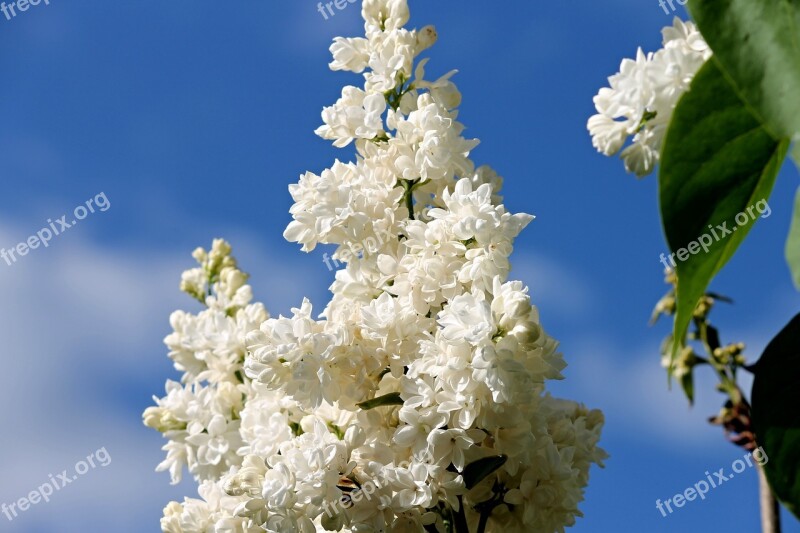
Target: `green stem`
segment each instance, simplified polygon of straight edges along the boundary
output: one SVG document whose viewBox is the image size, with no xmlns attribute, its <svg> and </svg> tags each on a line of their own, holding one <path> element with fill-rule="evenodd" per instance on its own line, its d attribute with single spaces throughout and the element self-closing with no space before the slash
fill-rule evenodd
<svg viewBox="0 0 800 533">
<path fill-rule="evenodd" d="M 481 514 L 477 533 L 485 533 L 486 527 L 488 523 L 488 520 L 491 514 L 492 510 L 484 510 Z"/>
<path fill-rule="evenodd" d="M 720 387 L 729 397 L 732 402 L 736 405 L 740 404 L 743 400 L 743 396 L 736 382 L 735 377 L 731 375 L 731 371 L 728 366 L 718 361 L 713 352 L 714 346 L 710 346 L 708 335 L 708 326 L 705 320 L 696 320 L 695 324 L 701 340 L 709 357 L 709 362 L 717 374 L 720 381 Z"/>
<path fill-rule="evenodd" d="M 482 503 L 476 506 L 476 510 L 480 512 L 480 516 L 477 533 L 485 533 L 489 518 L 490 518 L 495 508 L 502 504 L 503 504 L 503 487 L 495 483 L 495 495 L 493 499 Z"/>
<path fill-rule="evenodd" d="M 416 184 L 421 180 L 416 179 L 414 180 L 402 180 L 404 191 L 404 196 L 403 200 L 408 211 L 410 220 L 415 220 L 414 212 L 413 191 Z"/>
<path fill-rule="evenodd" d="M 415 220 L 414 212 L 413 199 L 413 195 L 412 188 L 409 186 L 407 189 L 405 196 L 405 200 L 406 206 L 408 210 L 410 220 Z"/>
<path fill-rule="evenodd" d="M 464 506 L 462 497 L 458 495 L 459 507 L 459 511 L 454 514 L 455 533 L 470 533 L 468 523 L 467 525 L 466 516 L 464 510 Z"/>
</svg>

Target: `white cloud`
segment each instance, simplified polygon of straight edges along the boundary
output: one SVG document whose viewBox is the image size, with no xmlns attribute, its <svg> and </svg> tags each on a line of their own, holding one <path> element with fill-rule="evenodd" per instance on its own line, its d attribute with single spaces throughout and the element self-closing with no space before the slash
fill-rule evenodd
<svg viewBox="0 0 800 533">
<path fill-rule="evenodd" d="M 532 302 L 545 312 L 552 312 L 566 318 L 575 318 L 587 315 L 596 307 L 596 298 L 590 286 L 583 277 L 574 270 L 548 257 L 536 254 L 527 253 L 522 250 L 516 250 L 511 257 L 512 270 L 509 279 L 518 279 L 529 285 Z"/>
<path fill-rule="evenodd" d="M 701 367 L 696 374 L 696 404 L 690 408 L 679 385 L 673 380 L 672 389 L 668 389 L 666 372 L 660 367 L 659 345 L 621 348 L 609 340 L 594 339 L 585 341 L 576 346 L 562 346 L 569 365 L 565 372 L 566 380 L 551 384 L 550 389 L 556 395 L 563 395 L 585 403 L 590 407 L 602 409 L 606 414 L 607 430 L 643 442 L 651 442 L 655 439 L 669 446 L 693 448 L 719 445 L 721 441 L 721 429 L 708 425 L 707 418 L 718 412 L 724 397 L 713 390 L 713 382 Z"/>
<path fill-rule="evenodd" d="M 87 241 L 78 226 L 53 240 L 49 248 L 37 248 L 11 266 L 0 260 L 0 291 L 4 296 L 0 311 L 3 371 L 0 375 L 0 420 L 5 434 L 0 464 L 4 476 L 0 489 L 0 503 L 12 503 L 46 482 L 50 473 L 57 474 L 101 447 L 106 447 L 113 460 L 107 468 L 92 470 L 53 496 L 50 504 L 38 504 L 10 523 L 0 513 L 0 531 L 138 531 L 155 529 L 163 507 L 169 500 L 196 495 L 192 483 L 170 488 L 168 476 L 152 471 L 163 457 L 161 436 L 141 424 L 139 413 L 151 403 L 150 395 L 163 393 L 164 380 L 176 377 L 161 340 L 169 330 L 168 315 L 174 308 L 196 309 L 197 304 L 177 290 L 181 271 L 192 265 L 191 248 L 159 253 L 116 245 L 103 246 Z M 252 236 L 233 230 L 222 232 L 235 241 L 253 265 L 242 265 L 269 287 L 268 303 L 283 311 L 299 303 L 305 290 L 327 286 L 331 274 L 313 258 L 299 253 L 288 262 L 269 255 Z M 0 244 L 8 247 L 32 231 L 0 220 Z"/>
</svg>

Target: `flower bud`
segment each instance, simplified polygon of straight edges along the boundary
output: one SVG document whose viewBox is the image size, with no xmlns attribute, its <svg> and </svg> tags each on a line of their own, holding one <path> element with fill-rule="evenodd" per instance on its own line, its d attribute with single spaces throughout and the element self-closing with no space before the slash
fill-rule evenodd
<svg viewBox="0 0 800 533">
<path fill-rule="evenodd" d="M 207 258 L 207 254 L 205 250 L 201 247 L 197 247 L 192 253 L 192 256 L 198 263 L 202 264 Z"/>
<path fill-rule="evenodd" d="M 161 433 L 165 433 L 172 430 L 185 429 L 187 424 L 177 419 L 169 410 L 162 407 L 152 406 L 147 408 L 143 414 L 143 421 L 146 426 L 155 429 Z"/>
<path fill-rule="evenodd" d="M 448 81 L 443 84 L 432 88 L 431 93 L 436 101 L 442 104 L 447 109 L 456 109 L 461 103 L 462 95 L 453 82 Z"/>
<path fill-rule="evenodd" d="M 355 425 L 351 425 L 346 431 L 344 437 L 344 439 L 350 451 L 363 445 L 366 439 L 366 434 L 362 427 Z"/>
<path fill-rule="evenodd" d="M 540 326 L 534 322 L 528 322 L 517 324 L 511 332 L 522 344 L 534 344 L 540 337 L 542 332 Z"/>
<path fill-rule="evenodd" d="M 433 25 L 428 25 L 417 31 L 416 38 L 417 46 L 416 51 L 419 53 L 432 46 L 438 40 L 438 35 Z"/>
<path fill-rule="evenodd" d="M 161 412 L 162 408 L 153 406 L 146 408 L 143 414 L 143 421 L 145 426 L 152 428 L 157 429 L 161 418 Z"/>
</svg>

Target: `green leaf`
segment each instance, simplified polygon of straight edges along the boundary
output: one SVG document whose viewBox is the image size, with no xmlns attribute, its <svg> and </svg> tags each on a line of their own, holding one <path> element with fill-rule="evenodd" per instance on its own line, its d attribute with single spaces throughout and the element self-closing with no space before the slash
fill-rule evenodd
<svg viewBox="0 0 800 533">
<path fill-rule="evenodd" d="M 364 410 L 369 410 L 377 407 L 389 405 L 403 405 L 404 402 L 400 396 L 400 392 L 394 392 L 359 403 L 356 405 Z"/>
<path fill-rule="evenodd" d="M 690 0 L 690 11 L 703 36 L 713 51 L 715 57 L 742 97 L 767 126 L 773 134 L 779 137 L 790 137 L 800 131 L 800 0 Z"/>
<path fill-rule="evenodd" d="M 792 152 L 791 150 L 792 158 L 799 172 L 800 170 L 800 133 L 794 137 L 793 141 Z"/>
<path fill-rule="evenodd" d="M 800 313 L 769 343 L 753 370 L 755 375 L 752 392 L 752 420 L 757 442 L 763 449 L 767 459 L 764 469 L 774 492 L 790 511 L 800 518 L 800 411 L 797 407 L 797 393 L 800 382 Z"/>
<path fill-rule="evenodd" d="M 477 460 L 465 466 L 462 475 L 467 489 L 470 490 L 506 463 L 508 457 L 505 455 L 487 457 Z"/>
<path fill-rule="evenodd" d="M 697 73 L 688 92 L 681 98 L 672 117 L 663 148 L 659 177 L 661 217 L 668 243 L 672 253 L 669 262 L 677 264 L 677 298 L 672 359 L 680 348 L 696 305 L 713 277 L 733 255 L 759 214 L 755 203 L 767 200 L 788 147 L 788 142 L 774 139 L 746 107 L 713 61 L 709 61 Z M 736 221 L 735 216 L 744 211 L 748 220 L 740 226 Z"/>
<path fill-rule="evenodd" d="M 800 188 L 795 194 L 794 211 L 789 233 L 785 247 L 785 256 L 791 272 L 794 283 L 796 288 L 800 289 Z"/>
<path fill-rule="evenodd" d="M 694 372 L 690 371 L 685 374 L 681 376 L 680 380 L 681 386 L 691 406 L 694 402 L 694 386 L 693 373 Z"/>
</svg>

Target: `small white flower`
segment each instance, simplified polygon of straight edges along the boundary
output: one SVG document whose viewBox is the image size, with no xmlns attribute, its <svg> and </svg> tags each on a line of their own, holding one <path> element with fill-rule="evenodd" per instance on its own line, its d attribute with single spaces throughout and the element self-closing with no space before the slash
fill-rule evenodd
<svg viewBox="0 0 800 533">
<path fill-rule="evenodd" d="M 189 435 L 185 440 L 197 448 L 197 457 L 200 464 L 216 466 L 229 457 L 235 456 L 234 452 L 240 446 L 239 421 L 228 422 L 222 415 L 215 415 L 206 427 L 195 421 L 189 424 L 188 431 Z"/>
<path fill-rule="evenodd" d="M 340 148 L 349 145 L 355 138 L 371 139 L 378 135 L 383 129 L 382 115 L 386 108 L 385 97 L 381 94 L 368 94 L 356 87 L 348 86 L 343 89 L 341 98 L 332 106 L 324 108 L 322 115 L 324 125 L 316 130 L 317 135 L 325 139 L 334 140 L 333 145 Z"/>
<path fill-rule="evenodd" d="M 366 68 L 369 61 L 369 41 L 364 38 L 350 38 L 336 37 L 330 48 L 333 59 L 329 66 L 333 71 L 342 70 L 360 73 Z"/>
<path fill-rule="evenodd" d="M 492 317 L 490 304 L 481 298 L 477 298 L 472 294 L 463 294 L 454 298 L 449 304 L 439 315 L 438 320 L 442 330 L 442 337 L 446 341 L 455 345 L 464 341 L 477 346 L 483 345 L 490 341 L 496 330 Z"/>
<path fill-rule="evenodd" d="M 362 6 L 362 16 L 365 20 L 367 32 L 378 30 L 387 30 L 389 31 L 400 28 L 406 24 L 410 15 L 407 0 L 364 0 Z"/>
</svg>

